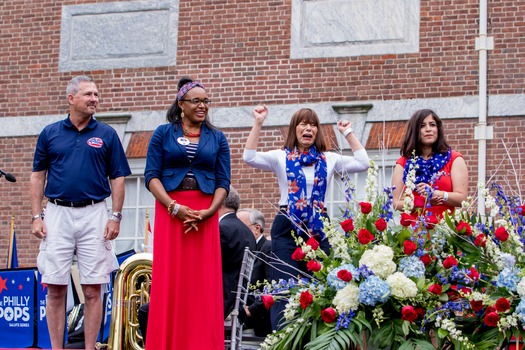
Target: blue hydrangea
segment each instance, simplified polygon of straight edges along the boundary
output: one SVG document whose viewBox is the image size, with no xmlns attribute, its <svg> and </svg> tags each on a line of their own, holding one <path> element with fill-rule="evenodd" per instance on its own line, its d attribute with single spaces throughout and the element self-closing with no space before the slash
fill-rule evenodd
<svg viewBox="0 0 525 350">
<path fill-rule="evenodd" d="M 387 282 L 378 277 L 374 275 L 368 277 L 364 282 L 360 284 L 358 296 L 359 302 L 370 306 L 374 306 L 379 303 L 384 303 L 389 297 L 391 293 Z"/>
<path fill-rule="evenodd" d="M 525 301 L 523 298 L 518 305 L 515 310 L 515 312 L 520 320 L 522 324 L 525 324 Z"/>
<path fill-rule="evenodd" d="M 398 270 L 408 277 L 412 277 L 419 278 L 425 276 L 425 265 L 416 255 L 412 255 L 401 259 L 399 263 Z"/>
<path fill-rule="evenodd" d="M 519 270 L 515 266 L 508 268 L 504 268 L 500 273 L 496 281 L 496 286 L 506 288 L 510 291 L 517 292 L 517 286 L 520 281 L 520 277 L 518 275 Z"/>
<path fill-rule="evenodd" d="M 339 271 L 343 270 L 347 270 L 348 271 L 352 274 L 353 278 L 352 279 L 356 281 L 359 281 L 359 272 L 357 268 L 351 264 L 345 264 L 336 268 L 331 271 L 330 272 L 327 277 L 327 281 L 329 285 L 337 290 L 339 290 L 343 288 L 347 285 L 347 282 L 343 281 L 344 280 L 339 279 L 337 275 Z"/>
</svg>

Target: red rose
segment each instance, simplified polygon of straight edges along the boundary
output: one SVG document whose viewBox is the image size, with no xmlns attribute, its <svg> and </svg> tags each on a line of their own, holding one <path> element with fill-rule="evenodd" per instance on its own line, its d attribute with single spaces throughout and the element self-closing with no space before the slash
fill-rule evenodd
<svg viewBox="0 0 525 350">
<path fill-rule="evenodd" d="M 304 253 L 300 247 L 297 247 L 293 254 L 292 255 L 292 259 L 296 261 L 301 261 L 306 257 L 306 253 Z"/>
<path fill-rule="evenodd" d="M 308 270 L 315 272 L 317 272 L 321 270 L 322 266 L 318 261 L 314 260 L 310 260 L 309 262 L 308 260 L 307 266 Z"/>
<path fill-rule="evenodd" d="M 453 266 L 457 266 L 458 265 L 458 261 L 452 256 L 448 256 L 443 262 L 443 266 L 445 269 L 449 269 Z"/>
<path fill-rule="evenodd" d="M 479 234 L 475 237 L 474 244 L 476 246 L 481 247 L 485 247 L 486 245 L 486 235 L 484 234 Z"/>
<path fill-rule="evenodd" d="M 426 229 L 433 229 L 435 226 L 439 221 L 437 217 L 433 215 L 429 215 L 431 216 L 426 216 L 425 219 L 426 225 Z"/>
<path fill-rule="evenodd" d="M 341 222 L 340 224 L 344 232 L 347 232 L 355 230 L 354 229 L 353 221 L 352 217 Z"/>
<path fill-rule="evenodd" d="M 373 241 L 374 239 L 374 237 L 371 232 L 364 228 L 360 230 L 357 236 L 358 238 L 359 243 L 365 245 Z"/>
<path fill-rule="evenodd" d="M 350 282 L 352 279 L 353 278 L 352 273 L 346 270 L 341 270 L 337 272 L 337 277 L 345 282 Z"/>
<path fill-rule="evenodd" d="M 470 268 L 468 273 L 467 274 L 471 279 L 475 281 L 479 280 L 480 275 L 478 271 L 473 267 L 471 268 Z"/>
<path fill-rule="evenodd" d="M 406 255 L 410 255 L 414 253 L 417 249 L 417 244 L 410 240 L 405 240 L 404 243 L 404 252 Z"/>
<path fill-rule="evenodd" d="M 456 227 L 457 232 L 464 235 L 471 236 L 472 234 L 472 230 L 469 224 L 463 221 L 460 221 Z"/>
<path fill-rule="evenodd" d="M 263 295 L 261 298 L 263 302 L 264 306 L 268 311 L 274 303 L 275 301 L 272 295 Z"/>
<path fill-rule="evenodd" d="M 311 293 L 307 290 L 308 291 L 303 291 L 300 296 L 300 302 L 302 309 L 306 309 L 313 301 L 313 297 Z"/>
<path fill-rule="evenodd" d="M 374 224 L 377 230 L 381 232 L 385 230 L 387 227 L 387 223 L 383 218 L 379 218 Z"/>
<path fill-rule="evenodd" d="M 510 309 L 510 303 L 508 299 L 502 297 L 497 300 L 494 306 L 498 312 L 505 312 Z"/>
<path fill-rule="evenodd" d="M 425 266 L 431 263 L 431 257 L 427 254 L 426 254 L 422 256 L 421 255 L 420 259 L 424 264 Z"/>
<path fill-rule="evenodd" d="M 416 195 L 415 197 L 414 195 L 414 207 L 417 208 L 423 208 L 425 206 L 426 198 L 423 196 Z"/>
<path fill-rule="evenodd" d="M 502 242 L 504 242 L 509 239 L 509 235 L 507 231 L 504 227 L 500 227 L 496 229 L 495 234 L 496 238 Z"/>
<path fill-rule="evenodd" d="M 426 309 L 420 306 L 418 307 L 416 307 L 415 310 L 418 316 L 418 318 L 423 318 L 426 312 Z"/>
<path fill-rule="evenodd" d="M 415 220 L 410 214 L 406 213 L 401 213 L 401 216 L 400 221 L 401 225 L 407 227 L 411 225 Z"/>
<path fill-rule="evenodd" d="M 361 211 L 363 214 L 367 214 L 371 212 L 372 208 L 372 204 L 367 202 L 360 202 L 359 204 Z"/>
<path fill-rule="evenodd" d="M 331 307 L 329 307 L 321 311 L 321 316 L 322 320 L 326 323 L 331 323 L 335 322 L 337 316 L 336 315 L 336 311 Z"/>
<path fill-rule="evenodd" d="M 500 317 L 498 313 L 496 312 L 490 312 L 485 315 L 484 322 L 487 326 L 491 327 L 495 327 L 500 319 Z"/>
<path fill-rule="evenodd" d="M 438 295 L 442 294 L 442 286 L 438 284 L 432 284 L 428 289 L 429 292 L 434 294 Z"/>
<path fill-rule="evenodd" d="M 491 306 L 488 306 L 486 309 L 486 314 L 493 312 L 497 312 L 496 311 L 495 307 Z"/>
<path fill-rule="evenodd" d="M 308 245 L 315 251 L 316 250 L 319 248 L 319 244 L 315 238 L 314 237 L 310 237 L 306 243 Z"/>
<path fill-rule="evenodd" d="M 478 312 L 482 310 L 483 308 L 483 301 L 479 300 L 471 300 L 470 303 L 471 307 L 473 311 Z"/>
<path fill-rule="evenodd" d="M 463 287 L 459 290 L 465 295 L 467 295 L 472 293 L 472 290 L 470 288 L 466 287 Z"/>
<path fill-rule="evenodd" d="M 402 320 L 405 320 L 411 322 L 415 321 L 418 317 L 418 313 L 416 311 L 412 306 L 408 305 L 406 306 L 404 306 L 401 311 L 402 316 Z"/>
<path fill-rule="evenodd" d="M 521 216 L 525 216 L 525 205 L 521 205 L 523 206 L 518 206 L 517 209 L 518 214 L 523 215 Z"/>
</svg>

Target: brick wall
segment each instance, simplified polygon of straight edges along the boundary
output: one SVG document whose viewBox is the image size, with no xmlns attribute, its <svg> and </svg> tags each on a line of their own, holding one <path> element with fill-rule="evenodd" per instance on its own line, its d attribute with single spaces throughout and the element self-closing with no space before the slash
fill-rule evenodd
<svg viewBox="0 0 525 350">
<path fill-rule="evenodd" d="M 258 103 L 283 104 L 379 100 L 401 100 L 478 95 L 478 58 L 473 39 L 478 35 L 478 0 L 421 1 L 420 52 L 412 54 L 386 55 L 339 58 L 289 59 L 290 40 L 291 0 L 273 1 L 249 0 L 180 1 L 177 65 L 168 67 L 105 70 L 65 73 L 58 71 L 62 5 L 87 4 L 93 0 L 62 1 L 1 0 L 0 9 L 0 117 L 62 114 L 66 112 L 65 85 L 72 75 L 87 73 L 95 78 L 102 96 L 100 112 L 117 111 L 166 110 L 175 97 L 175 84 L 181 75 L 190 75 L 204 82 L 216 107 L 251 105 Z M 34 265 L 38 242 L 30 233 L 29 180 L 35 137 L 0 137 L 0 165 L 18 176 L 16 184 L 0 180 L 0 197 L 4 204 L 0 213 L 0 266 L 4 263 L 11 215 L 15 214 L 20 264 L 24 266 Z M 489 1 L 489 35 L 494 37 L 495 49 L 488 54 L 488 86 L 490 95 L 524 93 L 525 49 L 525 1 Z M 275 176 L 248 167 L 241 161 L 242 147 L 249 129 L 225 129 L 232 148 L 233 183 L 243 196 L 243 206 L 262 208 L 267 217 L 273 217 L 278 197 Z M 488 122 L 494 125 L 495 140 L 488 142 L 487 173 L 502 181 L 505 176 L 514 185 L 513 166 L 518 168 L 516 176 L 519 184 L 523 182 L 524 166 L 518 160 L 517 144 L 525 123 L 525 118 L 490 117 Z M 474 192 L 477 170 L 477 142 L 473 141 L 473 129 L 476 121 L 472 119 L 445 121 L 447 136 L 451 144 L 465 156 L 470 175 L 470 193 Z M 277 127 L 264 129 L 260 149 L 269 150 L 282 145 L 282 131 Z M 504 144 L 511 148 L 509 158 L 506 153 Z M 97 0 L 98 4 L 115 0 Z"/>
</svg>

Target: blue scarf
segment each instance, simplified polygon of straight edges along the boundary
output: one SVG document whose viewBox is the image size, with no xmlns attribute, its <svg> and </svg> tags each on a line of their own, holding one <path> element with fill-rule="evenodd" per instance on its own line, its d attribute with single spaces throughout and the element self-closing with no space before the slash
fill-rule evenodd
<svg viewBox="0 0 525 350">
<path fill-rule="evenodd" d="M 296 227 L 299 229 L 306 226 L 310 235 L 319 234 L 322 241 L 325 237 L 323 230 L 323 223 L 320 218 L 321 214 L 324 209 L 324 202 L 327 184 L 327 165 L 325 156 L 322 152 L 318 152 L 316 147 L 312 146 L 308 153 L 300 153 L 296 147 L 293 151 L 285 147 L 286 155 L 286 168 L 288 184 L 288 203 L 289 213 Z M 309 203 L 307 199 L 307 188 L 306 179 L 302 167 L 312 165 L 315 164 L 315 170 L 314 183 Z"/>
<path fill-rule="evenodd" d="M 427 160 L 423 159 L 421 156 L 417 156 L 414 163 L 413 158 L 407 159 L 404 169 L 403 182 L 406 183 L 406 178 L 410 169 L 412 164 L 417 165 L 416 172 L 415 184 L 422 183 L 433 184 L 436 180 L 436 176 L 441 169 L 450 161 L 451 157 L 451 148 L 447 152 L 434 154 Z"/>
</svg>

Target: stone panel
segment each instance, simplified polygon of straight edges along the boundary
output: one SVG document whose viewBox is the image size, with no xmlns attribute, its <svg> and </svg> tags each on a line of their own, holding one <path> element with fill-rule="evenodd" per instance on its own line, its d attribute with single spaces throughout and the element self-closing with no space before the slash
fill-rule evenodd
<svg viewBox="0 0 525 350">
<path fill-rule="evenodd" d="M 291 58 L 342 57 L 368 55 L 409 53 L 418 52 L 419 48 L 419 30 L 420 0 L 292 0 Z"/>
<path fill-rule="evenodd" d="M 78 5 L 64 6 L 62 10 L 62 20 L 59 71 L 74 71 L 104 69 L 170 66 L 176 63 L 177 36 L 178 26 L 178 0 L 164 0 L 162 1 L 136 1 Z"/>
</svg>

